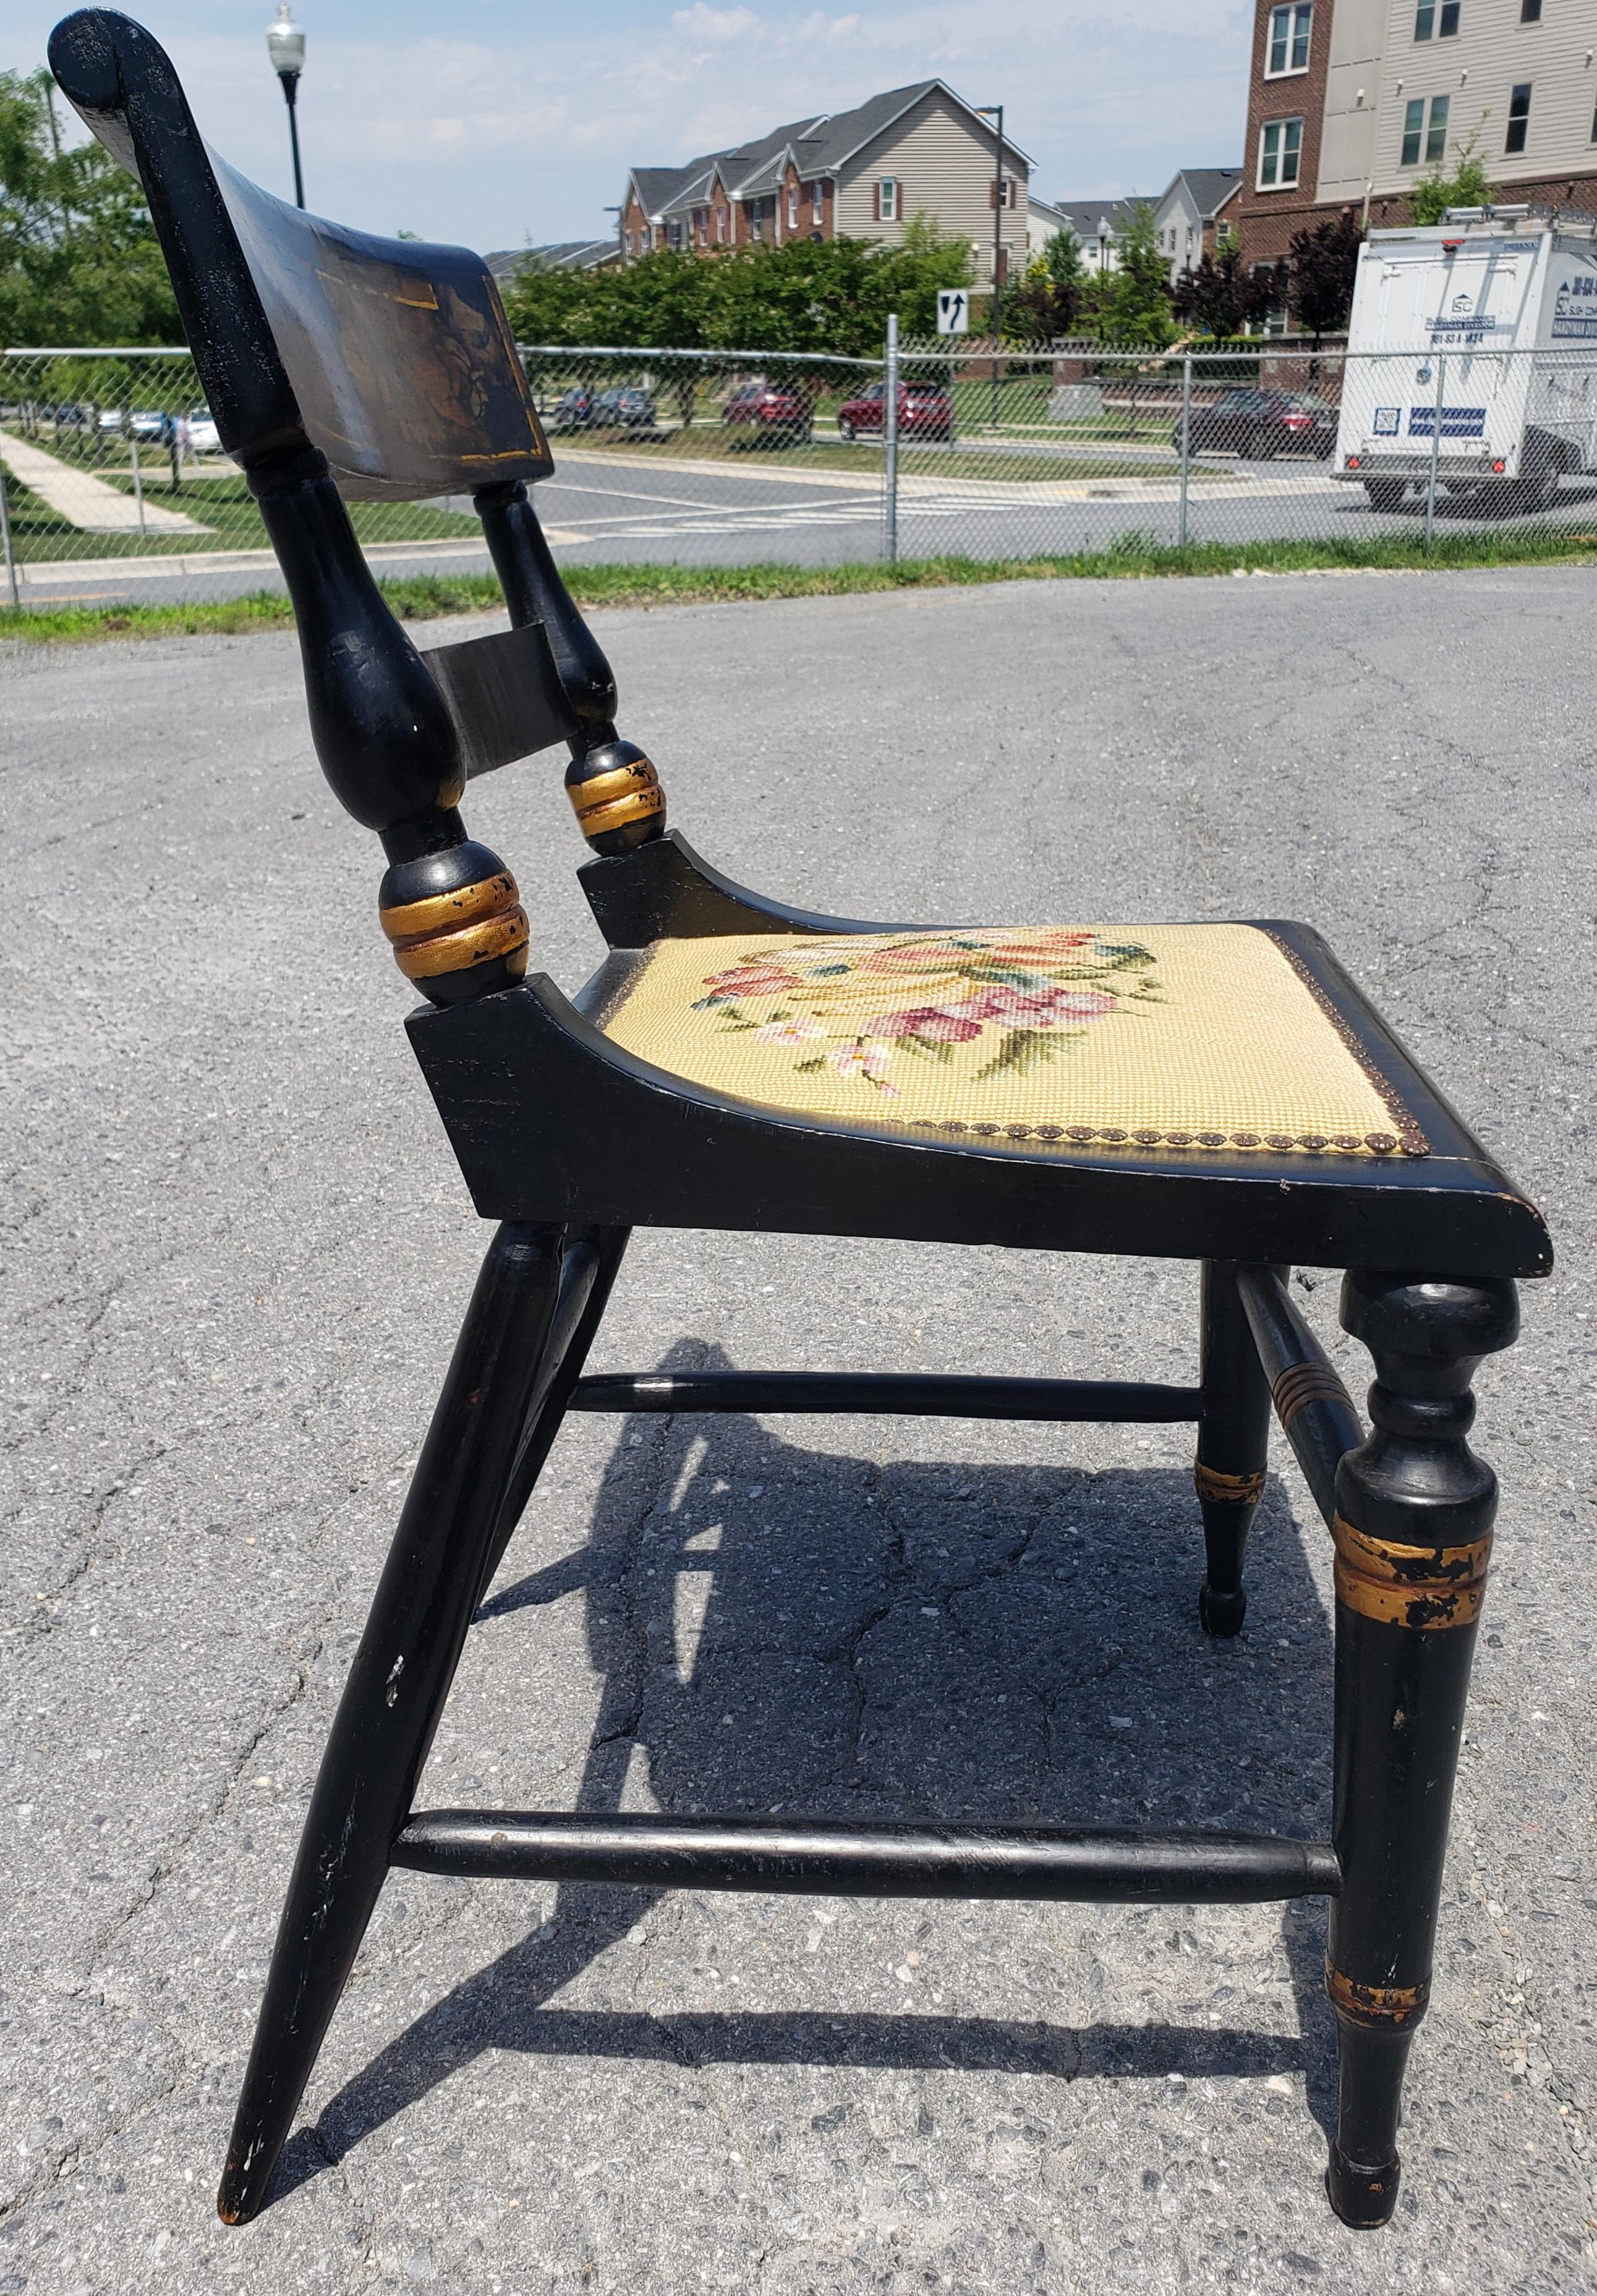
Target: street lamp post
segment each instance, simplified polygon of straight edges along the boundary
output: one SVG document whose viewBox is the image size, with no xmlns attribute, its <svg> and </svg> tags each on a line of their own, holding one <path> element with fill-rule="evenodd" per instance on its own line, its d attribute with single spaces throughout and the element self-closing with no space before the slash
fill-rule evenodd
<svg viewBox="0 0 1597 2296">
<path fill-rule="evenodd" d="M 990 311 L 990 327 L 994 343 L 991 385 L 992 394 L 991 419 L 995 429 L 998 419 L 998 381 L 997 347 L 1000 337 L 1002 292 L 1001 277 L 1003 248 L 1002 226 L 1004 196 L 1003 156 L 1004 148 L 1003 127 L 1004 106 L 976 107 L 980 115 L 995 119 L 996 129 L 994 207 L 993 287 Z"/>
<path fill-rule="evenodd" d="M 294 22 L 288 0 L 280 0 L 277 20 L 267 28 L 266 41 L 271 62 L 279 77 L 288 109 L 297 206 L 303 210 L 305 201 L 297 125 L 297 89 L 305 58 L 306 37 L 303 29 Z"/>
</svg>

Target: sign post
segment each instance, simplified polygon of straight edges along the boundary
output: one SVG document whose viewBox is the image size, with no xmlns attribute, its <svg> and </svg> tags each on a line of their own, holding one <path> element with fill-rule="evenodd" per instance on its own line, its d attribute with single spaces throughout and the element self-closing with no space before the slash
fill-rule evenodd
<svg viewBox="0 0 1597 2296">
<path fill-rule="evenodd" d="M 968 335 L 970 299 L 968 290 L 960 288 L 938 291 L 938 331 L 939 335 L 952 337 Z M 951 348 L 949 357 L 949 382 L 948 387 L 949 415 L 948 445 L 953 446 L 955 437 L 955 388 L 958 368 L 958 353 Z"/>
</svg>

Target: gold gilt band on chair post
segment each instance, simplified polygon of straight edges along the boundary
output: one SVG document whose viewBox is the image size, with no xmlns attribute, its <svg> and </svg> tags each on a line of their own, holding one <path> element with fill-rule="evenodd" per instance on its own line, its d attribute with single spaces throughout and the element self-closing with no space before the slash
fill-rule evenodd
<svg viewBox="0 0 1597 2296">
<path fill-rule="evenodd" d="M 1483 1603 L 1492 1534 L 1454 1546 L 1424 1546 L 1379 1538 L 1355 1529 L 1339 1513 L 1331 1525 L 1335 1549 L 1334 1578 L 1337 1599 L 1363 1617 L 1429 1632 L 1474 1625 Z"/>
<path fill-rule="evenodd" d="M 566 775 L 566 788 L 584 836 L 597 853 L 607 856 L 623 852 L 661 834 L 665 826 L 666 798 L 652 761 L 632 743 L 618 739 L 574 759 Z"/>
</svg>

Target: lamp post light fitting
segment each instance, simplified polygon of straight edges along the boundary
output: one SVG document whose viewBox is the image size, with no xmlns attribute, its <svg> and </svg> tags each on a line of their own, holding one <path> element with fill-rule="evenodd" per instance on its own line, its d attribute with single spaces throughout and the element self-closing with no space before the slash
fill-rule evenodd
<svg viewBox="0 0 1597 2296">
<path fill-rule="evenodd" d="M 270 60 L 280 78 L 289 114 L 296 204 L 303 210 L 305 201 L 297 125 L 297 88 L 305 61 L 306 34 L 292 18 L 289 0 L 280 0 L 277 19 L 268 27 L 266 37 Z"/>
</svg>

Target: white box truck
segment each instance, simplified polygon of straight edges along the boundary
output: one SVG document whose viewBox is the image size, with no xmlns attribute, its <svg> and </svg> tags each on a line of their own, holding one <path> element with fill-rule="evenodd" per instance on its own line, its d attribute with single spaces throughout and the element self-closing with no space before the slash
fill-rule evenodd
<svg viewBox="0 0 1597 2296">
<path fill-rule="evenodd" d="M 1597 472 L 1597 217 L 1534 217 L 1528 209 L 1450 209 L 1438 226 L 1372 231 L 1361 249 L 1350 321 L 1334 465 L 1338 479 L 1364 486 L 1374 509 L 1399 509 L 1415 488 L 1428 490 L 1434 465 L 1438 494 L 1474 496 L 1484 506 L 1503 511 L 1543 509 L 1553 503 L 1562 475 Z"/>
</svg>

